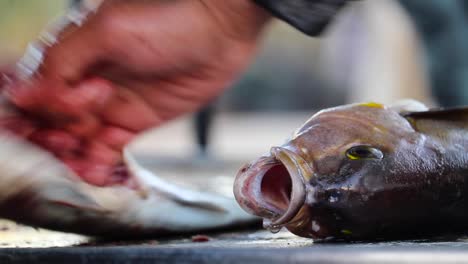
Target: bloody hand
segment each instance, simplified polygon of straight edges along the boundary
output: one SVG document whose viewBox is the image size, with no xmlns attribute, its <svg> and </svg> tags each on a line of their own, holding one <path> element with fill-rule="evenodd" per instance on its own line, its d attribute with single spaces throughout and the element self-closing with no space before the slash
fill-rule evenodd
<svg viewBox="0 0 468 264">
<path fill-rule="evenodd" d="M 106 185 L 123 181 L 121 165 L 121 150 L 136 134 L 145 129 L 159 125 L 182 114 L 194 111 L 214 98 L 233 82 L 249 63 L 254 53 L 261 30 L 268 19 L 268 15 L 248 0 L 220 1 L 216 0 L 144 1 L 107 0 L 96 10 L 86 10 L 74 11 L 60 21 L 60 31 L 56 27 L 32 46 L 21 62 L 18 73 L 19 81 L 8 81 L 5 90 L 8 98 L 19 111 L 2 122 L 4 127 L 51 151 L 84 179 L 94 185 Z"/>
</svg>

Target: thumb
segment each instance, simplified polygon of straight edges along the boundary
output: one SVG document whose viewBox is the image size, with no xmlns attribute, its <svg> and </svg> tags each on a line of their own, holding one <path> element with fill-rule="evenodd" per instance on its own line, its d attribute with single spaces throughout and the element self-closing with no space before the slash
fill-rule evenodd
<svg viewBox="0 0 468 264">
<path fill-rule="evenodd" d="M 70 86 L 79 82 L 89 74 L 91 69 L 98 64 L 100 59 L 103 59 L 104 53 L 107 49 L 104 48 L 97 28 L 85 24 L 82 26 L 78 26 L 70 22 L 60 33 L 57 37 L 50 37 L 54 36 L 49 33 L 49 38 L 42 37 L 31 51 L 31 54 L 26 54 L 26 58 L 31 57 L 30 61 L 34 61 L 34 54 L 40 52 L 41 56 L 36 70 L 33 75 L 35 78 L 58 82 L 57 85 Z M 28 63 L 27 58 L 25 63 Z"/>
</svg>

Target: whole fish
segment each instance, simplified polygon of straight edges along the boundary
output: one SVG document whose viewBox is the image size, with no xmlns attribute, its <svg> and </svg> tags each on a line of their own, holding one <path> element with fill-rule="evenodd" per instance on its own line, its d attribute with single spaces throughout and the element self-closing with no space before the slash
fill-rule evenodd
<svg viewBox="0 0 468 264">
<path fill-rule="evenodd" d="M 390 107 L 375 103 L 347 105 L 320 111 L 309 119 L 283 146 L 271 148 L 270 153 L 243 167 L 236 178 L 234 190 L 237 201 L 247 212 L 264 218 L 264 225 L 274 231 L 284 227 L 296 235 L 318 239 L 355 240 L 370 240 L 411 238 L 447 234 L 466 234 L 468 230 L 468 108 L 444 109 L 429 110 L 419 102 L 409 102 Z"/>
<path fill-rule="evenodd" d="M 249 224 L 259 219 L 244 212 L 232 197 L 215 192 L 202 191 L 197 187 L 205 186 L 204 181 L 209 181 L 212 177 L 208 177 L 191 188 L 182 187 L 155 175 L 138 164 L 128 150 L 124 149 L 122 155 L 122 163 L 114 176 L 121 180 L 99 185 L 89 183 L 63 162 L 57 154 L 48 149 L 43 137 L 36 137 L 31 141 L 30 122 L 35 121 L 34 117 L 24 115 L 4 97 L 0 97 L 0 217 L 39 227 L 94 236 L 130 238 L 197 232 Z M 60 138 L 61 134 L 57 133 L 52 139 L 62 144 L 67 141 Z"/>
</svg>

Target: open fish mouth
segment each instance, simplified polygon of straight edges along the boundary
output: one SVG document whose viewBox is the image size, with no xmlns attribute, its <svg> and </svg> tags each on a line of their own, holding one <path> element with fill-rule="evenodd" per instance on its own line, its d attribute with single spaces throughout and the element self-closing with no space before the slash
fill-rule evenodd
<svg viewBox="0 0 468 264">
<path fill-rule="evenodd" d="M 234 188 L 234 192 L 236 199 L 243 209 L 250 213 L 264 218 L 264 226 L 273 230 L 288 224 L 293 220 L 304 205 L 306 198 L 306 180 L 310 178 L 312 174 L 312 170 L 302 157 L 287 149 L 280 147 L 273 147 L 269 156 L 266 156 L 259 159 L 241 169 L 236 178 Z"/>
</svg>

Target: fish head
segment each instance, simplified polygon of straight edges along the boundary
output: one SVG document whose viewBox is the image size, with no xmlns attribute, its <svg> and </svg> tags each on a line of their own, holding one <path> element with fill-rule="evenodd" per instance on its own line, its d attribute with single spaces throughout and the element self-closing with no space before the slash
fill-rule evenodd
<svg viewBox="0 0 468 264">
<path fill-rule="evenodd" d="M 421 214 L 426 213 L 427 209 L 421 202 L 434 198 L 423 177 L 435 170 L 434 163 L 437 158 L 437 144 L 425 135 L 415 130 L 410 119 L 404 116 L 405 107 L 388 107 L 375 103 L 367 103 L 342 106 L 321 111 L 313 116 L 293 134 L 292 138 L 283 145 L 271 148 L 270 153 L 243 167 L 238 173 L 234 188 L 235 197 L 243 209 L 250 213 L 264 218 L 264 225 L 274 231 L 284 227 L 299 236 L 317 238 L 364 238 L 385 229 L 388 223 L 397 223 L 402 220 L 401 215 L 405 215 L 408 221 L 420 219 Z M 419 109 L 424 111 L 425 106 L 419 105 Z"/>
</svg>

